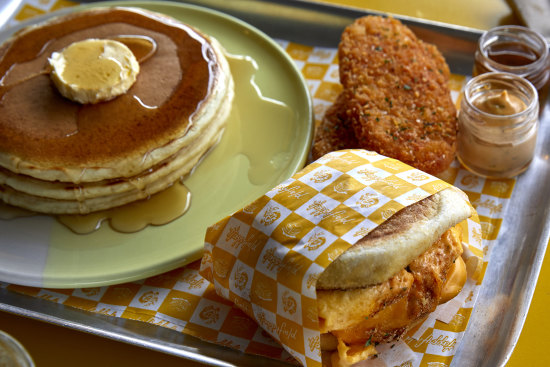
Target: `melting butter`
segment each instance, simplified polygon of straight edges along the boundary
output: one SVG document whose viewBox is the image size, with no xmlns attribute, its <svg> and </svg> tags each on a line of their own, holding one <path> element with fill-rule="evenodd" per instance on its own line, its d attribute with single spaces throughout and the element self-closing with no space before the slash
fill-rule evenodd
<svg viewBox="0 0 550 367">
<path fill-rule="evenodd" d="M 87 39 L 82 41 L 74 42 L 59 52 L 54 52 L 48 60 L 52 69 L 50 76 L 55 86 L 64 97 L 83 104 L 107 101 L 125 93 L 135 82 L 140 69 L 138 61 L 131 50 L 124 44 L 115 40 L 97 39 Z"/>
<path fill-rule="evenodd" d="M 253 80 L 258 68 L 253 59 L 247 57 L 227 55 L 236 85 L 236 93 L 233 107 L 222 139 L 216 147 L 212 148 L 201 164 L 209 169 L 209 157 L 214 161 L 223 160 L 227 155 L 244 154 L 250 162 L 248 178 L 252 184 L 260 184 L 272 178 L 289 158 L 288 151 L 292 137 L 296 124 L 290 107 L 280 101 L 264 97 Z M 108 223 L 113 230 L 126 233 L 137 232 L 150 225 L 161 225 L 170 223 L 186 213 L 190 208 L 192 194 L 184 184 L 179 181 L 169 188 L 146 199 L 108 210 L 86 215 L 59 215 L 58 221 L 74 232 L 80 234 L 91 233 Z M 10 208 L 10 215 L 0 204 L 0 219 L 10 219 L 34 214 L 17 208 Z M 143 41 L 144 51 L 149 46 Z"/>
</svg>

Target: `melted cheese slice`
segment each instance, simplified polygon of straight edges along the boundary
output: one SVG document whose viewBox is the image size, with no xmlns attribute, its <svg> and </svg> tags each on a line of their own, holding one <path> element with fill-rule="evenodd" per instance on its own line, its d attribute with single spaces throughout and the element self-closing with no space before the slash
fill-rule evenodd
<svg viewBox="0 0 550 367">
<path fill-rule="evenodd" d="M 356 344 L 346 345 L 339 337 L 339 331 L 333 331 L 336 341 L 329 337 L 325 337 L 326 345 L 337 345 L 337 350 L 331 354 L 331 363 L 332 367 L 347 367 L 372 355 L 377 354 L 372 344 L 367 347 L 362 344 Z M 405 297 L 380 311 L 376 315 L 361 322 L 361 328 L 367 330 L 380 325 L 390 328 L 398 328 L 408 324 L 410 321 L 407 316 L 407 298 Z M 457 296 L 465 284 L 467 276 L 466 265 L 462 258 L 458 257 L 448 271 L 446 281 L 443 286 L 441 295 L 440 304 L 444 303 Z M 345 334 L 347 330 L 342 330 L 341 333 Z"/>
</svg>

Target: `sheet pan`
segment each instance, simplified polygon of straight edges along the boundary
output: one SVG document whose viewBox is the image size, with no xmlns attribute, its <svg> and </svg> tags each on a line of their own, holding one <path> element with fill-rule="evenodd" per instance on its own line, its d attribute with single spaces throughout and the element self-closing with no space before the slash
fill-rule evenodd
<svg viewBox="0 0 550 367">
<path fill-rule="evenodd" d="M 452 366 L 502 366 L 506 364 L 518 339 L 530 305 L 550 235 L 550 109 L 547 102 L 542 118 L 535 158 L 530 169 L 518 178 L 517 185 L 508 208 L 515 208 L 505 213 L 505 220 L 497 242 L 491 252 L 482 288 L 465 336 L 459 345 Z M 5 311 L 174 355 L 215 366 L 283 366 L 283 363 L 249 355 L 203 342 L 197 339 L 159 326 L 86 312 L 0 289 L 0 310 Z M 272 37 L 314 46 L 337 47 L 342 29 L 356 18 L 373 12 L 297 0 L 266 1 L 260 0 L 209 0 L 195 1 L 191 0 L 186 2 L 219 10 L 241 19 L 257 27 Z M 420 38 L 437 45 L 447 59 L 453 73 L 468 75 L 472 71 L 474 46 L 482 31 L 472 29 L 396 16 L 409 26 Z M 18 1 L 11 0 L 0 8 L 0 26 L 15 11 Z"/>
</svg>

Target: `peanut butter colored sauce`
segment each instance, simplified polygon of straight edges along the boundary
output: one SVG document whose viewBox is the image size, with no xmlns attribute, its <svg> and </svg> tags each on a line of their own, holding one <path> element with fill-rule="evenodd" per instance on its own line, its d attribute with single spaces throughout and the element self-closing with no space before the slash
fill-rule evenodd
<svg viewBox="0 0 550 367">
<path fill-rule="evenodd" d="M 468 170 L 479 175 L 490 178 L 508 178 L 516 176 L 527 169 L 533 158 L 537 139 L 538 121 L 538 107 L 537 92 L 533 85 L 526 80 L 515 75 L 504 73 L 486 73 L 473 78 L 466 86 L 461 103 L 459 115 L 459 126 L 457 156 L 459 160 Z"/>
<path fill-rule="evenodd" d="M 491 95 L 486 95 L 476 99 L 473 103 L 476 107 L 483 111 L 491 114 L 504 116 L 518 113 L 526 109 L 527 106 L 521 99 L 505 90 L 499 91 Z"/>
<path fill-rule="evenodd" d="M 137 153 L 145 155 L 160 141 L 165 141 L 188 124 L 188 119 L 206 97 L 209 90 L 209 62 L 213 52 L 208 44 L 198 37 L 192 29 L 123 9 L 117 9 L 104 13 L 77 13 L 69 20 L 59 23 L 53 23 L 24 34 L 15 40 L 13 44 L 5 44 L 0 50 L 0 147 L 4 152 L 52 167 L 95 165 L 101 166 L 104 161 Z M 133 51 L 137 50 L 141 71 L 137 81 L 127 93 L 109 102 L 95 105 L 80 105 L 64 98 L 53 88 L 45 70 L 48 56 L 74 42 L 89 38 L 116 39 L 128 45 Z"/>
</svg>

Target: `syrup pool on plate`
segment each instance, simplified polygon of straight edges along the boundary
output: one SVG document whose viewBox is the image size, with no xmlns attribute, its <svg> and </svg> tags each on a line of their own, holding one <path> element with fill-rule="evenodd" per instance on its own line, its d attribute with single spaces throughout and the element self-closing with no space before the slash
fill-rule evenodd
<svg viewBox="0 0 550 367">
<path fill-rule="evenodd" d="M 235 82 L 236 94 L 233 107 L 227 122 L 227 127 L 221 140 L 201 161 L 211 155 L 226 154 L 244 154 L 249 160 L 248 180 L 255 185 L 271 178 L 288 157 L 278 149 L 281 141 L 290 141 L 293 131 L 293 118 L 291 109 L 282 102 L 262 96 L 253 79 L 257 69 L 256 63 L 250 57 L 231 55 L 227 55 Z M 57 215 L 58 221 L 74 232 L 80 234 L 90 233 L 108 224 L 114 230 L 126 233 L 139 231 L 150 225 L 162 225 L 172 222 L 186 213 L 192 204 L 193 193 L 185 186 L 184 180 L 180 180 L 167 189 L 146 199 L 108 210 L 84 215 Z M 25 210 L 5 205 L 0 205 L 0 220 L 8 220 L 35 214 Z M 142 46 L 144 56 L 153 49 L 144 39 L 142 44 L 138 41 L 138 46 Z M 253 124 L 246 124 L 250 128 L 244 128 L 243 120 L 262 115 L 262 119 L 255 120 Z M 269 140 L 264 136 L 269 131 Z M 276 125 L 279 129 L 272 129 Z"/>
</svg>

